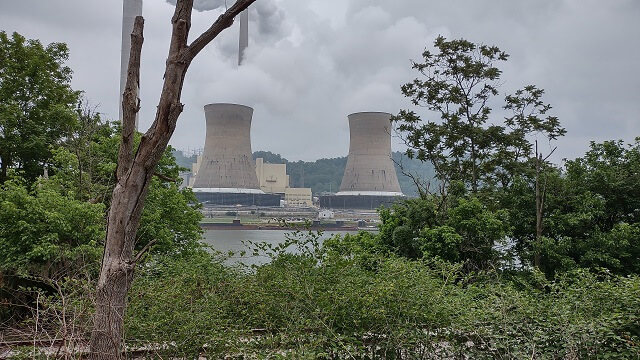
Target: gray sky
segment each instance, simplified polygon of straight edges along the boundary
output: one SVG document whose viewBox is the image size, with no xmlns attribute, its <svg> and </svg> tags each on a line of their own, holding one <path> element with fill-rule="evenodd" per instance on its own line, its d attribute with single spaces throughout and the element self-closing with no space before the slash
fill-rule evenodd
<svg viewBox="0 0 640 360">
<path fill-rule="evenodd" d="M 187 75 L 182 98 L 185 108 L 171 142 L 178 150 L 203 147 L 205 125 L 203 105 L 224 101 L 253 106 L 252 150 L 269 150 L 292 160 L 342 156 L 347 154 L 349 140 L 347 114 L 360 111 L 383 111 L 394 113 L 412 106 L 400 93 L 399 87 L 418 75 L 410 67 L 410 59 L 420 60 L 424 47 L 431 47 L 437 34 L 498 46 L 512 56 L 504 65 L 500 98 L 530 83 L 546 90 L 545 101 L 553 105 L 552 114 L 558 116 L 569 133 L 558 142 L 557 159 L 581 156 L 592 140 L 623 139 L 629 142 L 640 133 L 640 0 L 458 0 L 452 1 L 396 0 L 257 0 L 250 13 L 250 41 L 245 64 L 237 68 L 238 24 L 227 30 L 197 57 Z M 118 103 L 122 2 L 114 0 L 2 0 L 0 4 L 0 29 L 9 32 L 16 31 L 29 38 L 37 38 L 44 42 L 67 42 L 71 52 L 68 64 L 74 71 L 73 88 L 85 91 L 86 98 L 108 119 L 118 117 Z M 172 6 L 163 0 L 145 0 L 143 14 L 146 20 L 142 61 L 140 131 L 146 131 L 155 114 L 169 41 Z M 219 14 L 219 10 L 194 12 L 191 39 L 200 34 Z M 223 0 L 201 0 L 201 4 L 222 4 Z M 503 116 L 497 104 L 494 113 L 497 120 Z M 430 116 L 421 108 L 418 113 Z"/>
</svg>

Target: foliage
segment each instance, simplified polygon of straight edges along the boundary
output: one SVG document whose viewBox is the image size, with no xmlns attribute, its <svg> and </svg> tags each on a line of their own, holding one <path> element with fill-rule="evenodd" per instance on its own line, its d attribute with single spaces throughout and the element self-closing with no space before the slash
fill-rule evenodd
<svg viewBox="0 0 640 360">
<path fill-rule="evenodd" d="M 191 166 L 197 161 L 197 155 L 195 154 L 189 155 L 191 156 L 187 156 L 181 151 L 180 151 L 173 149 L 172 154 L 176 160 L 176 164 L 181 167 L 186 169 L 191 170 Z"/>
<path fill-rule="evenodd" d="M 440 197 L 433 195 L 423 198 L 409 199 L 395 204 L 389 209 L 380 209 L 381 224 L 379 236 L 381 243 L 394 253 L 413 259 L 424 258 L 437 258 L 452 262 L 463 262 L 467 270 L 487 269 L 497 265 L 499 260 L 495 245 L 504 241 L 509 229 L 507 212 L 503 210 L 492 211 L 482 204 L 478 198 L 465 193 L 461 183 L 453 183 L 458 185 L 459 192 L 454 191 L 447 197 Z"/>
<path fill-rule="evenodd" d="M 424 63 L 413 62 L 413 66 L 425 79 L 418 78 L 402 86 L 402 93 L 411 100 L 414 105 L 421 105 L 438 114 L 443 123 L 428 121 L 423 124 L 416 112 L 403 110 L 393 120 L 400 122 L 398 130 L 405 134 L 405 141 L 409 148 L 406 155 L 434 164 L 439 180 L 446 182 L 456 180 L 463 181 L 475 192 L 488 174 L 494 170 L 491 157 L 503 133 L 503 128 L 494 125 L 486 126 L 491 110 L 489 106 L 490 99 L 497 95 L 501 71 L 494 64 L 506 60 L 508 55 L 495 46 L 478 45 L 463 39 L 448 41 L 440 35 L 435 41 L 436 53 L 426 50 L 422 54 Z"/>
<path fill-rule="evenodd" d="M 537 141 L 534 155 L 530 136 L 539 134 L 552 141 L 565 133 L 557 117 L 545 115 L 552 107 L 540 100 L 545 91 L 533 85 L 529 85 L 505 97 L 504 109 L 511 111 L 513 115 L 504 119 L 503 125 L 491 118 L 491 105 L 498 94 L 501 71 L 496 64 L 507 60 L 508 55 L 497 47 L 473 43 L 463 39 L 449 41 L 439 35 L 434 44 L 436 51 L 424 50 L 422 62 L 413 62 L 413 66 L 422 76 L 402 86 L 402 93 L 412 101 L 413 105 L 425 107 L 440 120 L 424 120 L 412 110 L 402 110 L 391 119 L 398 123 L 397 130 L 407 146 L 406 156 L 432 163 L 443 192 L 450 181 L 461 181 L 476 194 L 480 190 L 491 193 L 496 186 L 508 187 L 516 177 L 530 172 L 535 168 L 533 159 L 539 158 Z"/>
<path fill-rule="evenodd" d="M 100 248 L 104 237 L 104 224 L 103 215 L 105 208 L 103 204 L 93 204 L 75 199 L 73 192 L 60 187 L 53 181 L 42 180 L 30 187 L 17 179 L 5 182 L 0 191 L 0 271 L 25 275 L 38 275 L 48 279 L 55 275 L 68 274 L 79 269 L 89 266 L 95 269 L 101 252 Z"/>
<path fill-rule="evenodd" d="M 638 142 L 626 146 L 621 141 L 607 141 L 603 143 L 592 143 L 591 148 L 584 156 L 567 162 L 564 171 L 551 167 L 545 168 L 542 177 L 546 185 L 545 219 L 541 242 L 535 246 L 533 229 L 535 225 L 534 199 L 530 195 L 536 181 L 531 177 L 521 177 L 502 196 L 501 205 L 509 210 L 510 223 L 517 253 L 526 264 L 537 245 L 541 255 L 541 269 L 551 278 L 558 273 L 581 267 L 594 269 L 605 268 L 617 274 L 638 274 L 640 270 L 633 260 L 640 256 L 639 212 L 640 206 L 636 195 L 640 190 L 638 175 L 640 167 L 640 154 Z"/>
<path fill-rule="evenodd" d="M 283 248 L 271 254 L 272 262 L 244 271 L 224 265 L 224 257 L 203 254 L 193 257 L 160 257 L 148 262 L 132 288 L 129 300 L 127 339 L 129 344 L 153 349 L 156 356 L 192 357 L 196 356 L 258 358 L 385 358 L 408 359 L 443 358 L 533 358 L 537 359 L 609 357 L 630 358 L 638 356 L 640 349 L 640 279 L 580 271 L 568 273 L 554 281 L 537 280 L 537 285 L 522 282 L 520 277 L 504 278 L 493 272 L 476 276 L 462 275 L 461 266 L 440 261 L 415 260 L 389 255 L 370 233 L 362 233 L 328 240 L 321 247 L 310 246 L 305 238 L 292 245 L 309 251 L 293 254 Z"/>
<path fill-rule="evenodd" d="M 263 159 L 265 163 L 278 164 L 287 164 L 289 161 L 281 156 L 280 154 L 275 154 L 269 151 L 256 151 L 252 153 L 254 161 L 258 158 L 263 158 Z"/>
<path fill-rule="evenodd" d="M 70 86 L 72 70 L 63 64 L 68 58 L 68 47 L 62 43 L 54 43 L 44 46 L 37 40 L 27 40 L 16 32 L 9 36 L 5 31 L 0 31 L 0 183 L 6 181 L 8 168 L 17 168 L 30 183 L 43 173 L 44 166 L 51 160 L 51 146 L 60 144 L 76 125 L 76 119 L 74 108 L 79 98 L 79 92 L 73 91 Z"/>
<path fill-rule="evenodd" d="M 84 344 L 85 340 L 90 333 L 91 319 L 91 314 L 93 310 L 93 283 L 79 274 L 75 274 L 78 276 L 46 279 L 33 277 L 34 283 L 43 283 L 47 286 L 44 290 L 42 286 L 22 286 L 14 291 L 14 297 L 20 299 L 34 299 L 32 303 L 28 302 L 23 302 L 16 305 L 30 312 L 30 316 L 26 317 L 17 324 L 6 323 L 2 324 L 2 328 L 9 329 L 13 327 L 16 331 L 2 334 L 5 341 L 2 347 L 3 355 L 13 359 L 47 359 L 53 357 L 57 358 L 74 359 L 79 357 L 78 349 Z M 11 340 L 15 340 L 19 343 L 24 343 L 25 337 L 30 346 L 11 346 Z M 16 334 L 23 335 L 16 338 Z"/>
</svg>

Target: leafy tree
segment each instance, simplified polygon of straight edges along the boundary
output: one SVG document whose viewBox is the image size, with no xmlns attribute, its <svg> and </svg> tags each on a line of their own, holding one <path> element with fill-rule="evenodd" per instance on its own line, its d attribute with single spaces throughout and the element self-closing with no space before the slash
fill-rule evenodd
<svg viewBox="0 0 640 360">
<path fill-rule="evenodd" d="M 279 154 L 275 154 L 269 151 L 255 151 L 253 154 L 253 159 L 262 158 L 266 163 L 279 164 L 287 164 L 288 160 L 284 158 Z"/>
<path fill-rule="evenodd" d="M 28 40 L 17 33 L 8 36 L 6 32 L 0 31 L 0 183 L 6 181 L 8 168 L 14 168 L 22 172 L 29 181 L 33 181 L 37 176 L 42 174 L 44 168 L 51 158 L 51 146 L 60 144 L 76 125 L 76 115 L 74 108 L 79 98 L 79 92 L 73 91 L 70 86 L 72 71 L 63 64 L 68 59 L 68 49 L 64 43 L 54 43 L 44 46 L 37 40 Z"/>
<path fill-rule="evenodd" d="M 506 175 L 502 177 L 502 184 L 505 189 L 515 176 L 529 172 L 528 165 L 534 164 L 535 174 L 535 211 L 536 215 L 535 238 L 536 243 L 540 243 L 543 231 L 543 222 L 546 188 L 546 178 L 542 178 L 545 173 L 544 169 L 550 165 L 546 162 L 556 148 L 551 149 L 548 154 L 543 154 L 538 145 L 538 140 L 535 141 L 535 149 L 527 138 L 532 135 L 543 136 L 550 142 L 565 134 L 566 130 L 560 126 L 558 118 L 554 116 L 548 116 L 544 117 L 551 108 L 550 104 L 546 104 L 540 99 L 545 91 L 530 84 L 513 95 L 507 95 L 504 108 L 513 112 L 513 116 L 506 118 L 505 123 L 512 130 L 505 138 L 503 145 L 503 157 L 500 162 L 500 167 Z M 540 255 L 538 251 L 534 251 L 534 265 L 540 268 Z"/>
<path fill-rule="evenodd" d="M 104 214 L 105 206 L 101 204 L 93 204 L 76 199 L 73 192 L 61 187 L 54 181 L 42 180 L 31 186 L 26 185 L 19 179 L 13 179 L 5 182 L 0 190 L 0 273 L 27 276 L 40 276 L 47 280 L 55 275 L 60 277 L 73 275 L 81 269 L 96 271 L 104 234 Z"/>
<path fill-rule="evenodd" d="M 640 190 L 640 182 L 638 176 L 640 172 L 640 147 L 637 141 L 627 146 L 621 141 L 607 141 L 603 143 L 592 143 L 591 148 L 584 156 L 567 162 L 564 171 L 550 167 L 544 170 L 543 177 L 546 183 L 545 219 L 541 238 L 536 242 L 536 236 L 531 230 L 536 225 L 535 199 L 530 196 L 536 184 L 533 177 L 517 179 L 503 197 L 502 206 L 509 209 L 512 236 L 521 259 L 526 263 L 536 251 L 540 254 L 540 269 L 550 277 L 562 272 L 579 267 L 595 269 L 604 268 L 619 274 L 637 274 L 640 270 L 635 262 L 631 260 L 640 256 L 640 240 L 638 229 L 640 206 L 636 195 Z"/>
<path fill-rule="evenodd" d="M 509 228 L 507 212 L 503 210 L 492 211 L 482 204 L 478 198 L 467 193 L 460 182 L 453 182 L 449 195 L 445 197 L 430 196 L 407 200 L 395 204 L 389 209 L 380 209 L 381 222 L 379 236 L 381 243 L 396 254 L 413 259 L 424 257 L 464 263 L 465 269 L 471 271 L 490 268 L 498 264 L 498 252 L 494 249 L 495 245 L 501 243 L 509 232 Z"/>
<path fill-rule="evenodd" d="M 547 246 L 542 249 L 543 258 L 560 259 L 548 265 L 545 272 L 550 273 L 576 266 L 592 268 L 604 267 L 618 274 L 638 274 L 640 270 L 635 260 L 640 256 L 640 202 L 637 195 L 640 191 L 640 139 L 636 139 L 635 143 L 625 146 L 623 141 L 606 141 L 602 143 L 592 143 L 591 148 L 583 157 L 568 161 L 566 165 L 565 194 L 548 225 L 547 238 Z"/>
<path fill-rule="evenodd" d="M 187 188 L 179 189 L 179 173 L 184 169 L 177 165 L 173 148 L 168 147 L 159 162 L 147 198 L 147 205 L 143 210 L 140 228 L 136 241 L 136 249 L 140 250 L 148 244 L 153 245 L 152 252 L 172 253 L 191 250 L 197 247 L 202 229 L 198 226 L 202 216 L 198 210 L 200 206 L 197 202 L 191 190 Z M 113 181 L 113 173 L 117 166 L 117 145 L 120 141 L 119 125 L 104 123 L 98 115 L 91 117 L 98 123 L 94 126 L 99 130 L 82 134 L 73 133 L 72 141 L 67 142 L 65 146 L 55 151 L 54 166 L 55 175 L 50 178 L 62 188 L 66 187 L 73 191 L 77 199 L 94 203 L 101 202 L 108 208 L 111 204 L 111 194 L 115 185 Z M 139 144 L 140 135 L 136 134 L 135 144 Z"/>
<path fill-rule="evenodd" d="M 491 110 L 488 104 L 491 98 L 497 95 L 501 72 L 494 64 L 506 60 L 509 56 L 496 46 L 478 45 L 463 39 L 448 41 L 440 35 L 435 41 L 436 53 L 427 50 L 422 54 L 424 63 L 413 62 L 413 66 L 425 79 L 417 78 L 401 87 L 403 95 L 410 98 L 414 105 L 424 106 L 440 116 L 441 122 L 429 121 L 422 123 L 420 118 L 415 112 L 403 110 L 393 119 L 401 123 L 397 129 L 402 133 L 406 133 L 404 139 L 408 146 L 407 155 L 433 164 L 438 178 L 445 183 L 454 180 L 464 181 L 475 193 L 487 174 L 493 171 L 491 157 L 504 129 L 494 125 L 486 126 Z"/>
</svg>

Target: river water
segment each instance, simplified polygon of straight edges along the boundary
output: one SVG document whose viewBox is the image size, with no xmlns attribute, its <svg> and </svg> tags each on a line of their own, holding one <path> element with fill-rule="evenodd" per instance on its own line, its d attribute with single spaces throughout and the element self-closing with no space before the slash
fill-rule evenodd
<svg viewBox="0 0 640 360">
<path fill-rule="evenodd" d="M 249 243 L 258 243 L 263 242 L 276 245 L 285 241 L 287 237 L 293 236 L 293 230 L 215 230 L 209 229 L 204 232 L 203 237 L 203 242 L 209 245 L 214 249 L 223 253 L 233 252 L 234 254 L 229 259 L 228 263 L 241 263 L 246 265 L 261 264 L 268 262 L 269 258 L 266 256 L 253 256 L 253 252 Z M 344 233 L 356 234 L 356 231 L 326 231 L 321 234 L 320 241 L 338 234 L 346 234 Z M 245 255 L 240 253 L 245 250 Z"/>
</svg>

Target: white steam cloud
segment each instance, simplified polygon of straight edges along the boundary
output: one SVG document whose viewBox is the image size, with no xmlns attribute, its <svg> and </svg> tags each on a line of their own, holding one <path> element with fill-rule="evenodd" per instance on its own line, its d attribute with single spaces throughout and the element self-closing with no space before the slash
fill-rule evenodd
<svg viewBox="0 0 640 360">
<path fill-rule="evenodd" d="M 221 7 L 225 6 L 226 0 L 195 0 L 194 3 L 193 8 L 198 11 L 207 11 L 217 9 Z M 172 5 L 176 5 L 177 0 L 165 0 Z M 231 6 L 235 0 L 227 0 Z"/>
</svg>

